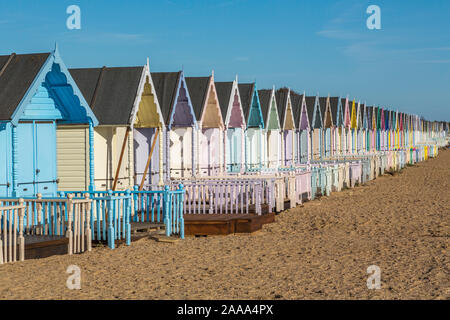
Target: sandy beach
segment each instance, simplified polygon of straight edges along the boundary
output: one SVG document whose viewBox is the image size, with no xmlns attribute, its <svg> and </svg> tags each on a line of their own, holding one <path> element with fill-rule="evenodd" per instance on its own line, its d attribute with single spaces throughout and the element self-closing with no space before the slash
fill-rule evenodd
<svg viewBox="0 0 450 320">
<path fill-rule="evenodd" d="M 175 243 L 163 243 L 144 238 L 132 243 L 131 247 L 122 246 L 114 250 L 106 248 L 94 248 L 92 252 L 71 256 L 58 256 L 9 264 L 0 265 L 0 299 L 450 299 L 449 223 L 450 203 L 450 150 L 444 150 L 438 157 L 405 169 L 394 176 L 386 175 L 359 187 L 330 195 L 282 213 L 276 217 L 276 223 L 264 226 L 263 230 L 250 235 L 237 235 L 214 237 L 191 237 Z M 66 287 L 67 267 L 72 264 L 81 267 L 81 290 L 70 290 Z M 369 290 L 366 285 L 367 269 L 372 264 L 381 268 L 381 290 Z"/>
</svg>

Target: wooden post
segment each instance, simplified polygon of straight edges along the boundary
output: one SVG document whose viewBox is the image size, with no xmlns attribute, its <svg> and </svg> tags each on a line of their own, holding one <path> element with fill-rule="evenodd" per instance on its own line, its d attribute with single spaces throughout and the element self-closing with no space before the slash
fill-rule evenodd
<svg viewBox="0 0 450 320">
<path fill-rule="evenodd" d="M 140 192 L 143 189 L 145 178 L 147 174 L 152 156 L 156 143 L 159 133 L 159 127 L 158 127 L 155 132 L 155 136 L 154 137 L 149 155 L 147 161 L 142 178 L 139 188 Z M 161 172 L 160 174 L 162 174 Z"/>
<path fill-rule="evenodd" d="M 36 223 L 37 223 L 36 234 L 40 235 L 44 235 L 45 218 L 44 216 L 43 221 L 41 221 L 42 215 L 42 203 L 40 200 L 42 199 L 42 195 L 41 193 L 37 193 L 37 195 L 36 195 L 38 200 L 36 203 L 37 221 L 33 221 Z"/>
<path fill-rule="evenodd" d="M 67 218 L 68 216 L 67 224 L 67 228 L 66 237 L 69 239 L 68 244 L 68 254 L 72 256 L 73 250 L 73 244 L 72 217 L 72 209 L 73 204 L 72 200 L 73 196 L 72 194 L 68 194 L 67 197 L 68 201 L 66 202 L 67 206 Z"/>
<path fill-rule="evenodd" d="M 113 185 L 112 190 L 115 191 L 117 184 L 121 166 L 124 153 L 128 138 L 129 131 L 131 130 L 128 126 L 124 137 L 121 151 L 119 159 L 119 162 L 117 167 Z"/>
<path fill-rule="evenodd" d="M 91 201 L 89 198 L 89 193 L 86 193 L 85 195 L 85 199 L 88 201 L 85 206 L 85 212 L 82 213 L 85 214 L 86 214 L 86 228 L 85 233 L 86 237 L 87 251 L 91 251 L 92 249 L 92 237 L 90 223 L 90 217 L 91 205 Z"/>
</svg>

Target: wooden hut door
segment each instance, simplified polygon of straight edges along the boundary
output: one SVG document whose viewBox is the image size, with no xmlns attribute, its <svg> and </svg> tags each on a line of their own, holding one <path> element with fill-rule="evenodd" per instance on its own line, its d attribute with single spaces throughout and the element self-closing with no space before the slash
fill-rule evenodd
<svg viewBox="0 0 450 320">
<path fill-rule="evenodd" d="M 56 134 L 54 122 L 36 123 L 35 129 L 36 157 L 36 166 L 35 173 L 36 191 L 44 196 L 53 196 L 56 192 L 56 179 L 55 175 L 56 159 Z"/>
<path fill-rule="evenodd" d="M 303 163 L 307 162 L 308 158 L 308 134 L 307 130 L 301 130 L 300 133 L 300 162 Z"/>
<path fill-rule="evenodd" d="M 34 139 L 34 125 L 31 121 L 26 123 L 20 123 L 17 129 L 17 134 L 18 140 L 17 144 L 18 158 L 18 173 L 17 196 L 31 196 L 35 195 L 34 182 L 34 174 L 35 176 L 34 167 L 35 150 Z"/>
<path fill-rule="evenodd" d="M 8 151 L 9 144 L 6 142 L 11 141 L 8 134 L 8 130 L 6 130 L 6 125 L 2 124 L 4 125 L 0 125 L 0 147 L 1 145 L 0 154 L 0 196 L 5 197 L 10 196 L 9 192 L 11 189 L 11 184 L 9 172 L 8 168 L 9 166 L 8 159 L 10 154 Z"/>
<path fill-rule="evenodd" d="M 141 183 L 142 177 L 155 136 L 156 128 L 135 128 L 133 136 L 134 136 L 135 181 L 138 186 Z M 159 180 L 159 135 L 158 137 L 152 155 L 148 172 L 145 178 L 145 185 L 150 184 L 158 184 Z"/>
<path fill-rule="evenodd" d="M 285 161 L 284 165 L 289 166 L 292 164 L 292 152 L 293 148 L 292 137 L 293 131 L 291 130 L 286 130 L 282 133 L 284 133 L 284 139 L 285 143 L 284 145 L 285 149 L 284 156 Z"/>
<path fill-rule="evenodd" d="M 18 175 L 18 185 L 17 196 L 34 196 L 38 193 L 42 193 L 43 196 L 52 196 L 56 191 L 56 179 L 55 175 L 56 157 L 56 147 L 55 126 L 54 122 L 25 122 L 19 124 L 18 131 L 18 166 L 19 170 Z"/>
</svg>

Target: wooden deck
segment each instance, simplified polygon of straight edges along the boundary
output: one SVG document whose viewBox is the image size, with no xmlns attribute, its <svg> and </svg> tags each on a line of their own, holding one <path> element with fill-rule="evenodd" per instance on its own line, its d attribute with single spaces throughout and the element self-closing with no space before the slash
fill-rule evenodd
<svg viewBox="0 0 450 320">
<path fill-rule="evenodd" d="M 264 224 L 275 222 L 275 213 L 268 213 L 259 216 L 254 214 L 184 214 L 185 230 L 185 235 L 203 236 L 212 235 L 225 235 L 237 233 L 251 233 L 260 230 Z"/>
<path fill-rule="evenodd" d="M 30 235 L 24 235 L 25 245 L 25 259 L 36 259 L 43 258 L 55 255 L 63 255 L 68 253 L 68 239 L 64 236 L 52 236 Z"/>
</svg>

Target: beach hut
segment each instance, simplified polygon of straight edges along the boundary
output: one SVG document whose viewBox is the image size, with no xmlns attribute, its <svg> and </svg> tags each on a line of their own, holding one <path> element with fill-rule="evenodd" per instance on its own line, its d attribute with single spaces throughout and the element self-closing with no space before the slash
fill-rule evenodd
<svg viewBox="0 0 450 320">
<path fill-rule="evenodd" d="M 407 115 L 408 119 L 407 136 L 407 146 L 408 148 L 412 148 L 414 145 L 414 116 L 410 114 Z"/>
<path fill-rule="evenodd" d="M 13 53 L 9 55 L 0 56 L 0 137 L 2 152 L 0 152 L 0 194 L 4 197 L 22 197 L 35 196 L 39 193 L 45 196 L 55 196 L 58 189 L 75 181 L 87 189 L 93 185 L 93 162 L 93 143 L 92 139 L 93 129 L 98 123 L 98 121 L 63 62 L 56 46 L 54 51 L 46 53 L 20 54 Z M 83 128 L 83 143 L 78 145 L 75 137 L 61 137 L 58 132 L 61 127 Z M 65 149 L 61 144 L 63 139 L 73 139 L 72 145 Z M 82 164 L 82 170 L 71 170 Z M 84 170 L 84 165 L 90 169 Z"/>
<path fill-rule="evenodd" d="M 397 135 L 396 148 L 399 149 L 403 147 L 403 113 L 402 113 L 397 110 Z"/>
<path fill-rule="evenodd" d="M 359 103 L 358 110 L 358 153 L 362 153 L 365 151 L 366 143 L 365 134 L 367 129 L 366 108 L 366 104 L 364 103 Z"/>
<path fill-rule="evenodd" d="M 246 171 L 257 171 L 261 169 L 263 165 L 263 153 L 265 141 L 264 134 L 264 121 L 260 105 L 256 83 L 240 83 L 238 86 L 241 98 L 242 105 L 247 126 L 245 136 L 245 155 Z"/>
<path fill-rule="evenodd" d="M 225 128 L 214 82 L 214 73 L 208 77 L 186 77 L 187 88 L 191 99 L 198 126 L 196 146 L 197 153 L 195 158 L 197 167 L 196 172 L 201 176 L 210 176 L 219 174 L 224 172 L 223 150 L 223 134 Z"/>
<path fill-rule="evenodd" d="M 70 73 L 78 85 L 86 100 L 90 102 L 90 106 L 99 120 L 99 124 L 94 131 L 94 141 L 95 149 L 94 160 L 95 190 L 123 190 L 132 188 L 136 184 L 162 184 L 163 180 L 162 142 L 162 136 L 158 135 L 164 124 L 151 77 L 148 62 L 145 66 L 129 67 L 113 67 L 70 69 Z M 65 191 L 78 191 L 83 190 L 81 185 L 66 187 Z M 74 130 L 66 129 L 64 134 L 74 136 L 80 135 Z M 152 153 L 151 145 L 155 146 Z M 71 140 L 63 143 L 70 144 Z M 142 183 L 144 173 L 146 175 Z"/>
<path fill-rule="evenodd" d="M 290 95 L 290 89 L 286 88 L 281 88 L 276 91 L 276 104 L 278 109 L 278 113 L 280 117 L 281 126 L 282 134 L 281 138 L 282 140 L 281 144 L 282 148 L 281 156 L 282 158 L 282 164 L 285 166 L 291 166 L 295 164 L 296 144 L 297 146 L 295 134 L 296 130 L 292 108 L 292 105 Z"/>
<path fill-rule="evenodd" d="M 351 134 L 351 115 L 350 111 L 351 107 L 351 103 L 347 97 L 346 99 L 342 99 L 342 103 L 344 112 L 344 125 L 345 129 L 344 142 L 344 153 L 346 154 L 350 154 L 352 149 L 351 140 L 352 135 Z"/>
<path fill-rule="evenodd" d="M 306 102 L 306 98 L 305 93 L 301 94 L 301 95 L 291 90 L 291 98 L 293 111 L 294 115 L 294 119 L 297 129 L 297 144 L 298 148 L 297 155 L 298 163 L 306 163 L 310 158 L 311 150 L 310 127 L 310 122 L 308 116 L 308 112 Z"/>
<path fill-rule="evenodd" d="M 373 132 L 375 137 L 374 140 L 375 140 L 374 145 L 374 150 L 376 151 L 380 151 L 380 112 L 379 107 L 375 106 L 373 108 L 373 117 L 372 121 L 373 125 Z"/>
<path fill-rule="evenodd" d="M 330 107 L 332 118 L 333 127 L 332 128 L 332 147 L 331 152 L 332 156 L 339 155 L 337 154 L 342 154 L 343 147 L 343 143 L 344 123 L 343 118 L 342 101 L 346 100 L 339 97 L 330 97 Z"/>
<path fill-rule="evenodd" d="M 386 115 L 386 121 L 387 139 L 387 146 L 388 150 L 392 150 L 393 146 L 393 111 L 389 110 L 387 110 Z"/>
<path fill-rule="evenodd" d="M 384 113 L 384 109 L 381 107 L 378 108 L 379 126 L 379 131 L 380 135 L 379 144 L 379 149 L 380 151 L 384 151 L 385 149 L 385 126 Z"/>
<path fill-rule="evenodd" d="M 365 136 L 365 140 L 366 146 L 365 151 L 369 153 L 369 152 L 373 152 L 374 144 L 374 139 L 373 141 L 374 135 L 374 127 L 373 123 L 374 111 L 374 107 L 372 106 L 367 106 L 366 108 L 367 128 Z"/>
<path fill-rule="evenodd" d="M 358 121 L 357 112 L 358 104 L 353 99 L 350 109 L 351 109 L 350 114 L 350 120 L 351 126 L 350 124 L 351 134 L 351 147 L 350 151 L 352 154 L 356 154 L 357 150 L 357 132 L 358 124 L 357 119 Z"/>
<path fill-rule="evenodd" d="M 268 168 L 278 168 L 281 164 L 282 159 L 281 154 L 282 146 L 281 141 L 281 128 L 280 121 L 275 94 L 275 88 L 267 89 L 258 90 L 258 94 L 260 102 L 262 114 L 263 114 L 265 125 L 266 149 L 264 153 L 264 157 L 266 160 L 264 165 Z"/>
<path fill-rule="evenodd" d="M 246 124 L 238 87 L 237 77 L 233 82 L 215 82 L 215 86 L 225 127 L 224 138 L 224 142 L 225 166 L 226 172 L 237 173 L 243 173 L 245 168 L 244 164 L 245 132 Z"/>
<path fill-rule="evenodd" d="M 164 156 L 163 163 L 165 163 L 165 181 L 175 178 L 189 178 L 196 175 L 196 139 L 195 134 L 198 128 L 195 114 L 187 87 L 183 70 L 176 72 L 151 72 L 151 76 L 154 84 L 156 93 L 162 113 L 165 126 L 164 133 Z"/>
<path fill-rule="evenodd" d="M 310 150 L 310 131 L 309 124 L 308 115 L 305 98 L 305 93 L 299 94 L 291 89 L 290 93 L 294 118 L 294 122 L 296 127 L 296 140 L 297 148 L 296 159 L 296 163 L 304 163 L 309 160 Z"/>
<path fill-rule="evenodd" d="M 311 143 L 311 160 L 318 160 L 321 158 L 322 150 L 321 139 L 322 141 L 322 131 L 323 123 L 321 114 L 320 110 L 319 99 L 318 95 L 316 96 L 306 96 L 306 105 L 308 114 L 308 118 L 310 122 L 309 126 L 311 131 L 310 135 Z"/>
<path fill-rule="evenodd" d="M 322 136 L 323 154 L 325 158 L 330 158 L 332 153 L 332 147 L 333 135 L 332 137 L 334 123 L 333 122 L 333 118 L 331 110 L 330 97 L 320 97 L 319 102 L 321 113 L 323 120 L 323 138 Z"/>
</svg>

